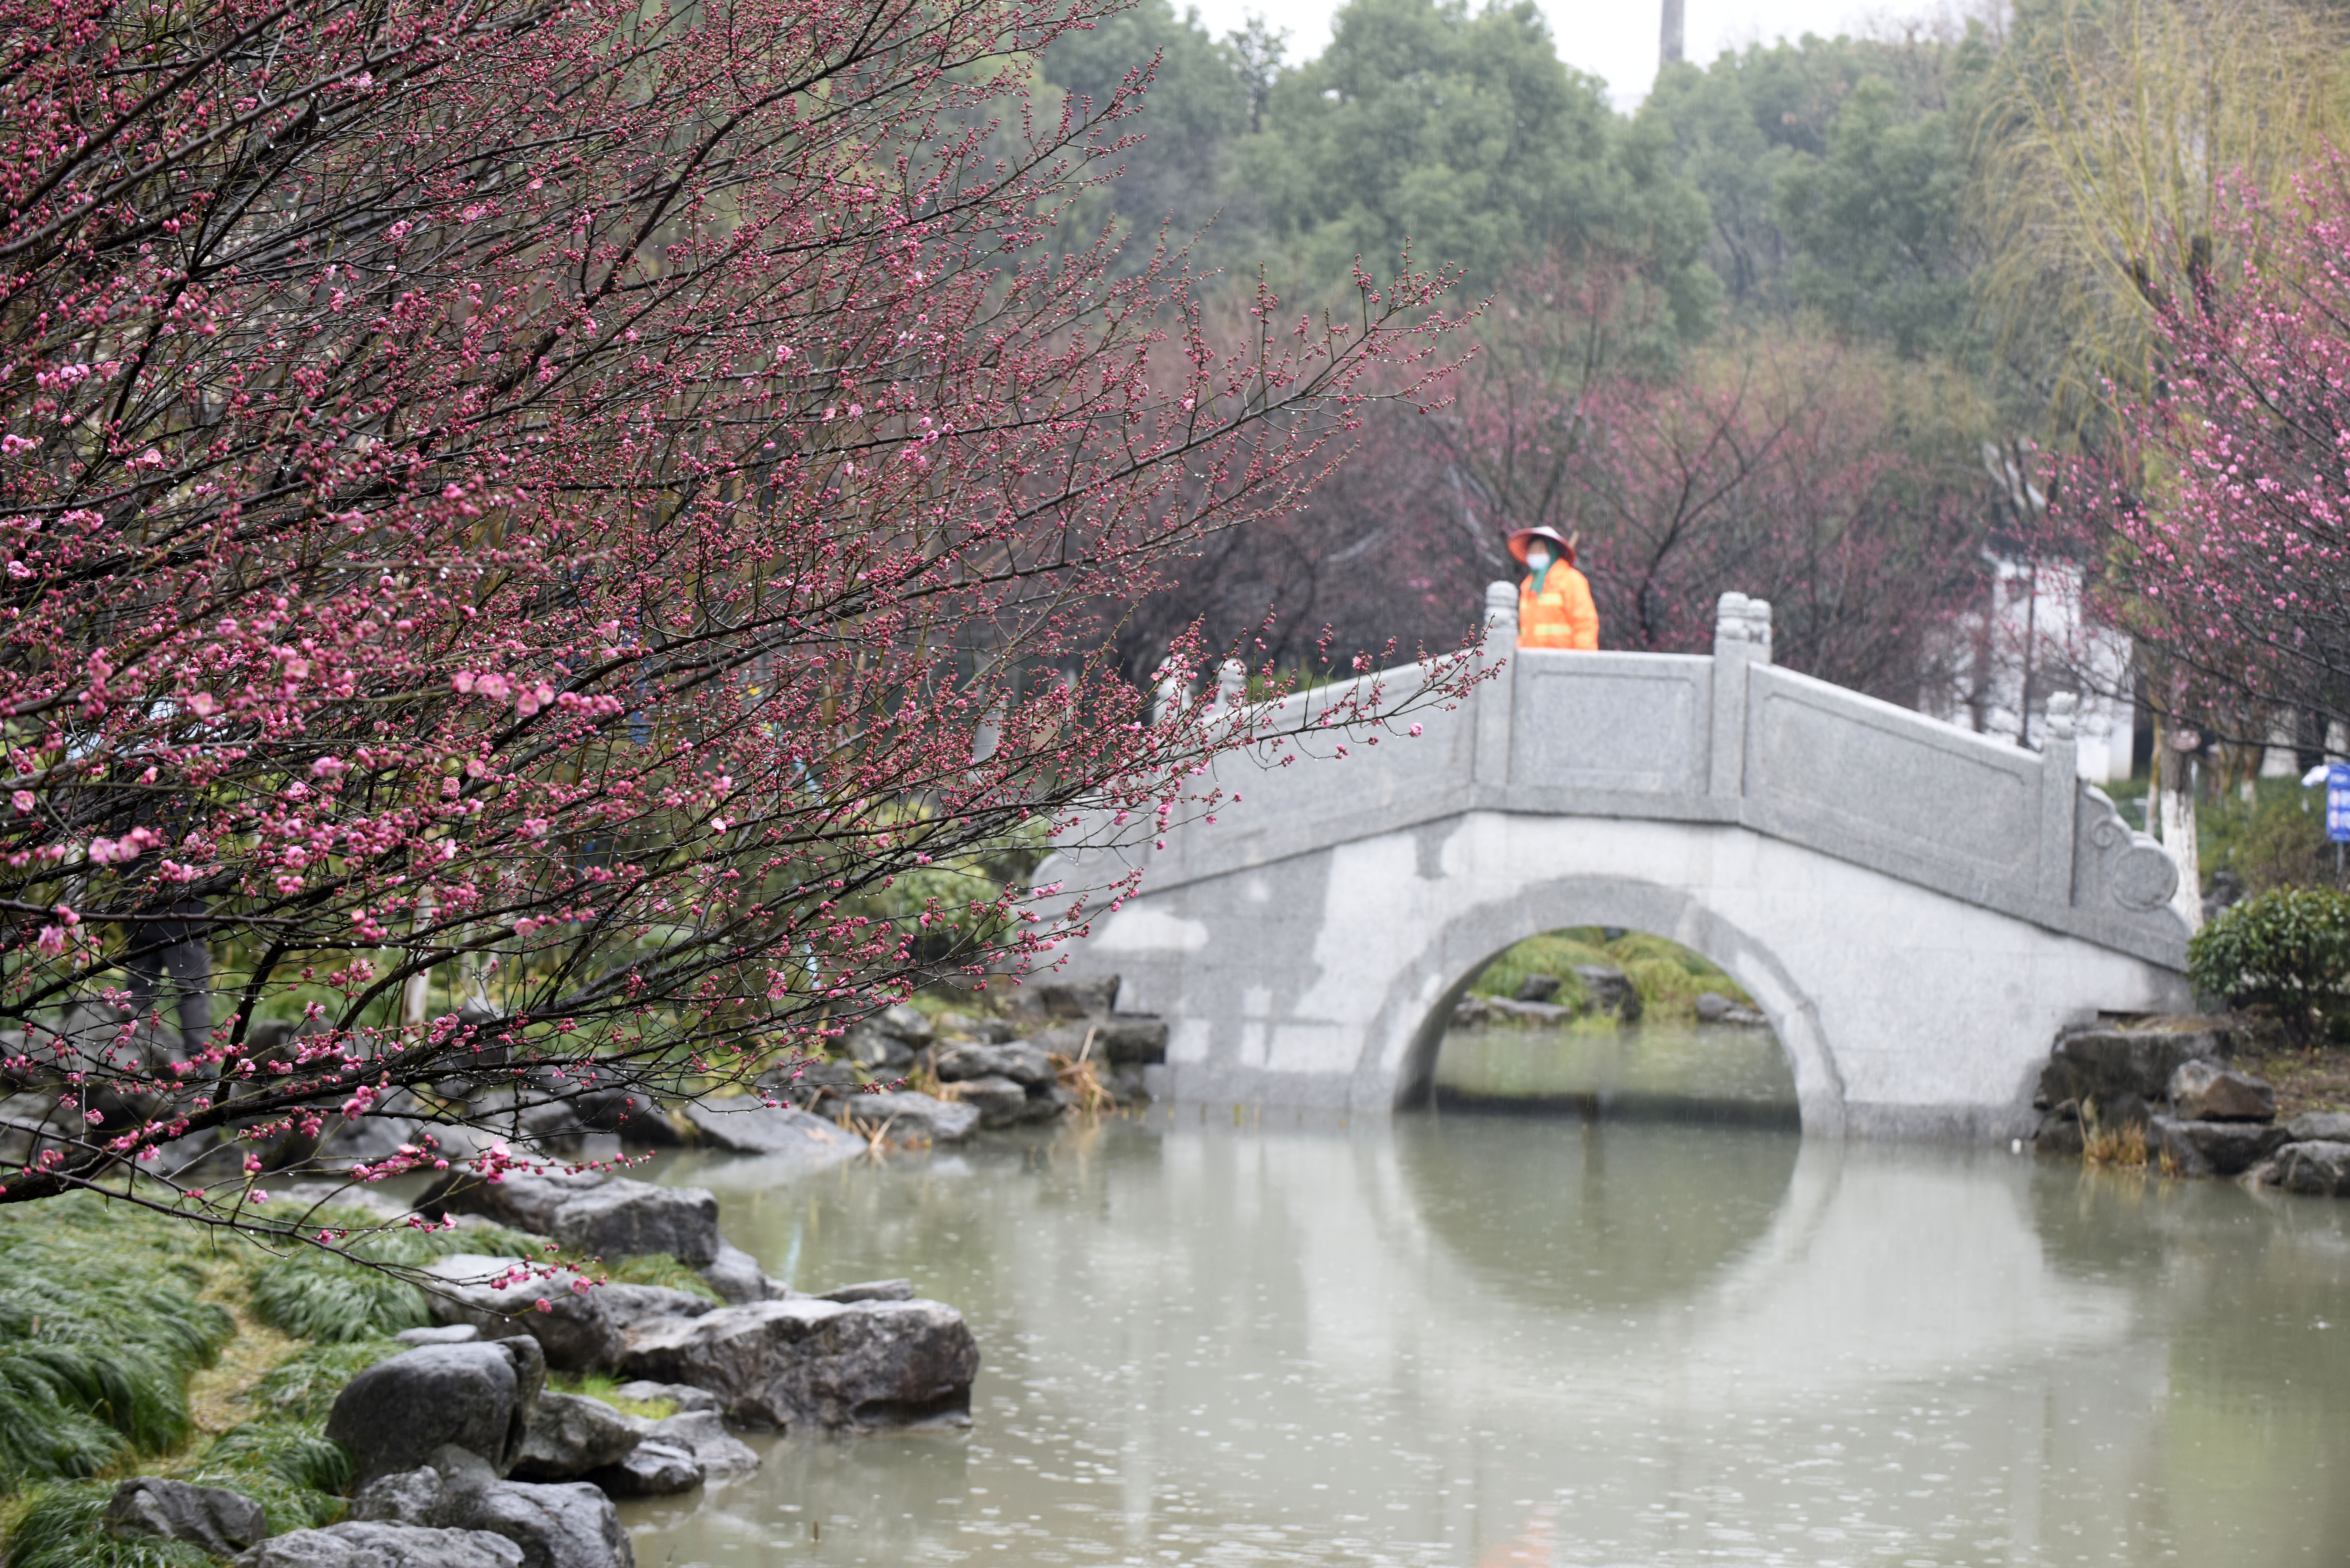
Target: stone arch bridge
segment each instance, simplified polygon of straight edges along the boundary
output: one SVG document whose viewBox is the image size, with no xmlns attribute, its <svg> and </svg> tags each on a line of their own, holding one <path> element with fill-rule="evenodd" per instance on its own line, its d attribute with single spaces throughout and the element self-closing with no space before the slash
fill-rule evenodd
<svg viewBox="0 0 2350 1568">
<path fill-rule="evenodd" d="M 1809 1134 L 2000 1137 L 2030 1130 L 2029 1096 L 2057 1027 L 2102 1011 L 2173 1011 L 2188 1004 L 2176 867 L 2161 846 L 2126 826 L 2102 791 L 2078 780 L 2067 697 L 2055 700 L 2043 750 L 2024 751 L 1771 664 L 1768 606 L 1724 595 L 1711 657 L 1517 649 L 1513 587 L 1490 589 L 1485 658 L 1500 670 L 1457 708 L 1415 715 L 1425 730 L 1315 765 L 1254 766 L 1246 753 L 1219 764 L 1220 782 L 1243 797 L 1206 823 L 1053 857 L 1037 880 L 1099 886 L 1102 871 L 1144 863 L 1141 891 L 1068 949 L 1072 977 L 1121 975 L 1120 1010 L 1161 1014 L 1170 1028 L 1161 1093 L 1179 1100 L 1288 1104 L 1366 1112 L 1409 1106 L 1425 1095 L 1451 1007 L 1486 961 L 1521 938 L 1565 926 L 1625 926 L 1672 938 L 1721 965 L 1760 1002 L 1789 1057 Z M 1308 723 L 1334 700 L 1329 688 L 1292 697 L 1275 729 Z M 1378 676 L 1392 701 L 1427 676 L 1409 668 Z"/>
</svg>

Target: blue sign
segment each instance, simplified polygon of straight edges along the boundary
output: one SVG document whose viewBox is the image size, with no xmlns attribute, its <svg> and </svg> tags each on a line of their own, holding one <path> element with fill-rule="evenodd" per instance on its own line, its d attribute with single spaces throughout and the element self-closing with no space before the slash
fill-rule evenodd
<svg viewBox="0 0 2350 1568">
<path fill-rule="evenodd" d="M 2337 843 L 2350 842 L 2350 763 L 2334 762 L 2326 768 L 2326 824 L 2329 839 Z"/>
</svg>

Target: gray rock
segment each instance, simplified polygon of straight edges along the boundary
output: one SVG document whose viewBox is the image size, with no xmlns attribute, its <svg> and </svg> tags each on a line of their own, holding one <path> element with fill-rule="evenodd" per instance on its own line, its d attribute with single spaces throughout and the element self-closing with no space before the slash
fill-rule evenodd
<svg viewBox="0 0 2350 1568">
<path fill-rule="evenodd" d="M 522 1568 L 525 1559 L 522 1550 L 509 1540 L 489 1532 L 356 1521 L 348 1521 L 321 1529 L 301 1530 L 270 1539 L 234 1559 L 234 1568 Z"/>
<path fill-rule="evenodd" d="M 1482 1029 L 1489 1023 L 1492 1016 L 1484 998 L 1471 993 L 1464 995 L 1456 1002 L 1449 1024 L 1450 1028 L 1457 1030 Z"/>
<path fill-rule="evenodd" d="M 2276 1113 L 2275 1089 L 2263 1080 L 2211 1061 L 2198 1059 L 2180 1064 L 2168 1081 L 2168 1093 L 2176 1116 L 2183 1121 L 2269 1122 Z"/>
<path fill-rule="evenodd" d="M 1010 1078 L 989 1076 L 961 1080 L 954 1086 L 957 1102 L 978 1112 L 982 1127 L 999 1127 L 1018 1125 L 1029 1119 L 1029 1097 L 1025 1087 Z"/>
<path fill-rule="evenodd" d="M 895 1072 L 910 1064 L 916 1053 L 932 1043 L 935 1034 L 927 1018 L 908 1005 L 897 1004 L 860 1022 L 844 1037 L 845 1054 L 859 1066 Z"/>
<path fill-rule="evenodd" d="M 1011 1007 L 1014 1014 L 1062 1021 L 1106 1018 L 1112 1013 L 1120 982 L 1119 977 L 1111 976 L 1087 981 L 1045 981 L 1024 986 L 1016 992 Z"/>
<path fill-rule="evenodd" d="M 848 1033 L 844 1042 L 848 1059 L 858 1066 L 877 1074 L 893 1075 L 901 1073 L 913 1063 L 916 1054 L 915 1048 L 897 1037 L 861 1026 Z"/>
<path fill-rule="evenodd" d="M 1609 965 L 1574 965 L 1574 972 L 1581 982 L 1593 1010 L 1616 1012 L 1623 1022 L 1636 1022 L 1642 1016 L 1642 1003 L 1637 989 L 1629 978 L 1621 969 Z"/>
<path fill-rule="evenodd" d="M 754 1472 L 761 1465 L 756 1450 L 727 1432 L 717 1410 L 685 1411 L 652 1424 L 647 1438 L 689 1450 L 707 1480 L 722 1480 Z"/>
<path fill-rule="evenodd" d="M 2164 1096 L 2178 1068 L 2190 1060 L 2219 1061 L 2225 1057 L 2227 1038 L 2217 1030 L 2156 1027 L 2134 1029 L 2101 1028 L 2078 1031 L 2059 1038 L 2040 1080 L 2040 1100 L 2052 1105 L 2070 1099 L 2103 1106 L 2107 1100 L 2126 1094 L 2147 1100 Z"/>
<path fill-rule="evenodd" d="M 935 1144 L 961 1141 L 980 1127 L 981 1114 L 977 1107 L 960 1102 L 945 1101 L 920 1092 L 901 1091 L 858 1096 L 839 1103 L 841 1109 L 869 1135 L 883 1135 L 891 1141 L 926 1140 Z"/>
<path fill-rule="evenodd" d="M 535 1235 L 549 1235 L 556 1212 L 571 1199 L 605 1184 L 608 1178 L 597 1171 L 530 1173 L 506 1172 L 494 1180 L 452 1168 L 432 1184 L 416 1205 L 419 1211 L 436 1218 L 451 1213 L 481 1216 L 510 1229 Z"/>
<path fill-rule="evenodd" d="M 1513 1000 L 1524 1002 L 1549 1002 L 1555 998 L 1564 982 L 1560 976 L 1544 974 L 1527 974 L 1513 992 Z"/>
<path fill-rule="evenodd" d="M 625 1333 L 633 1332 L 649 1322 L 665 1318 L 691 1318 L 712 1310 L 717 1304 L 700 1295 L 669 1287 L 626 1283 L 609 1283 L 596 1287 L 595 1294 L 602 1301 L 608 1315 Z"/>
<path fill-rule="evenodd" d="M 2350 1196 L 2350 1143 L 2329 1141 L 2305 1141 L 2286 1144 L 2276 1152 L 2272 1182 L 2287 1191 L 2333 1197 Z"/>
<path fill-rule="evenodd" d="M 1484 999 L 1484 1006 L 1492 1016 L 1503 1020 L 1543 1025 L 1554 1025 L 1566 1022 L 1576 1016 L 1576 1009 L 1555 1003 L 1540 1002 L 1524 1002 L 1507 998 L 1491 997 Z"/>
<path fill-rule="evenodd" d="M 727 1303 L 733 1304 L 769 1299 L 768 1281 L 754 1256 L 730 1244 L 723 1244 L 719 1257 L 699 1271 L 702 1277 Z"/>
<path fill-rule="evenodd" d="M 613 1497 L 671 1496 L 702 1485 L 706 1472 L 690 1448 L 650 1437 L 628 1456 L 588 1479 Z"/>
<path fill-rule="evenodd" d="M 935 1058 L 935 1069 L 941 1080 L 951 1083 L 998 1078 L 1008 1079 L 1024 1088 L 1049 1086 L 1057 1081 L 1057 1075 L 1046 1050 L 1026 1041 L 1002 1044 L 959 1044 L 940 1048 Z"/>
<path fill-rule="evenodd" d="M 2077 1103 L 2069 1101 L 2045 1113 L 2032 1140 L 2036 1152 L 2077 1159 L 2085 1151 L 2085 1138 Z"/>
<path fill-rule="evenodd" d="M 2350 1114 L 2321 1111 L 2303 1113 L 2290 1119 L 2284 1125 L 2291 1142 L 2315 1141 L 2350 1143 Z"/>
<path fill-rule="evenodd" d="M 435 1283 L 428 1294 L 431 1311 L 439 1324 L 469 1324 L 488 1341 L 526 1336 L 542 1347 L 546 1364 L 563 1370 L 588 1370 L 614 1365 L 626 1336 L 622 1326 L 612 1315 L 603 1288 L 574 1289 L 585 1277 L 563 1269 L 552 1276 L 504 1284 L 512 1267 L 527 1260 L 463 1252 L 436 1260 L 424 1271 Z M 536 1306 L 541 1299 L 549 1304 L 544 1313 Z"/>
<path fill-rule="evenodd" d="M 544 1386 L 545 1364 L 535 1340 L 523 1339 L 478 1344 L 426 1346 L 406 1351 L 363 1370 L 337 1396 L 325 1434 L 352 1452 L 355 1484 L 417 1467 L 445 1444 L 468 1449 L 502 1469 L 521 1449 L 531 1408 Z"/>
<path fill-rule="evenodd" d="M 2201 1177 L 2215 1174 L 2213 1166 L 2196 1143 L 2183 1133 L 2181 1124 L 2165 1116 L 2150 1116 L 2145 1134 L 2148 1163 L 2179 1175 Z M 2201 1127 L 2219 1124 L 2190 1124 Z"/>
<path fill-rule="evenodd" d="M 660 1383 L 639 1378 L 620 1385 L 613 1390 L 613 1398 L 647 1405 L 664 1400 L 675 1405 L 680 1414 L 706 1413 L 715 1415 L 722 1409 L 722 1401 L 708 1391 L 684 1385 Z"/>
<path fill-rule="evenodd" d="M 28 1163 L 45 1147 L 60 1147 L 68 1133 L 62 1117 L 57 1116 L 58 1099 L 56 1096 L 29 1092 L 13 1095 L 0 1101 L 0 1163 L 14 1166 Z"/>
<path fill-rule="evenodd" d="M 749 1154 L 797 1154 L 814 1169 L 847 1160 L 863 1152 L 864 1144 L 834 1124 L 806 1111 L 782 1106 L 769 1106 L 748 1096 L 730 1100 L 688 1104 L 682 1113 L 707 1144 L 731 1152 Z"/>
<path fill-rule="evenodd" d="M 2117 1132 L 2148 1125 L 2152 1113 L 2146 1101 L 2134 1094 L 2124 1092 L 2102 1097 L 2085 1106 L 2085 1122 L 2103 1130 Z"/>
<path fill-rule="evenodd" d="M 567 1249 L 608 1260 L 666 1253 L 697 1269 L 715 1260 L 723 1242 L 718 1229 L 716 1198 L 704 1188 L 664 1188 L 621 1178 L 574 1196 L 556 1211 L 548 1233 Z"/>
<path fill-rule="evenodd" d="M 815 1109 L 827 1101 L 861 1092 L 863 1082 L 851 1062 L 821 1058 L 786 1063 L 762 1075 L 754 1085 L 760 1091 L 803 1109 Z"/>
<path fill-rule="evenodd" d="M 1768 1025 L 1768 1018 L 1756 1009 L 1735 1002 L 1719 993 L 1704 991 L 1695 999 L 1695 1010 L 1700 1022 L 1747 1027 Z"/>
<path fill-rule="evenodd" d="M 633 1142 L 667 1147 L 682 1144 L 683 1137 L 667 1106 L 639 1090 L 619 1085 L 584 1092 L 571 1102 L 573 1111 L 581 1126 L 594 1132 L 617 1135 Z"/>
<path fill-rule="evenodd" d="M 2194 1120 L 2155 1116 L 2148 1123 L 2148 1154 L 2169 1153 L 2173 1162 L 2187 1173 L 2233 1177 L 2272 1154 L 2291 1140 L 2284 1128 L 2261 1123 L 2239 1121 Z"/>
<path fill-rule="evenodd" d="M 119 1539 L 152 1538 L 190 1542 L 216 1556 L 229 1556 L 266 1538 L 268 1531 L 264 1505 L 235 1491 L 151 1476 L 124 1480 L 117 1488 L 105 1513 L 104 1532 Z"/>
<path fill-rule="evenodd" d="M 424 1124 L 413 1117 L 384 1113 L 373 1113 L 345 1120 L 334 1127 L 319 1143 L 316 1157 L 319 1161 L 338 1166 L 350 1163 L 375 1164 L 398 1153 L 403 1145 L 413 1147 L 415 1137 Z"/>
<path fill-rule="evenodd" d="M 829 1301 L 845 1304 L 868 1301 L 903 1302 L 916 1299 L 912 1282 L 906 1279 L 891 1279 L 852 1283 L 820 1293 L 814 1293 L 809 1299 Z"/>
<path fill-rule="evenodd" d="M 445 1490 L 440 1472 L 427 1465 L 379 1477 L 358 1489 L 349 1506 L 348 1516 L 359 1521 L 429 1525 L 439 1514 Z"/>
<path fill-rule="evenodd" d="M 634 1568 L 633 1553 L 609 1496 L 589 1482 L 529 1484 L 500 1481 L 484 1487 L 452 1487 L 446 1508 L 453 1528 L 484 1531 L 504 1537 L 521 1548 L 523 1568 Z"/>
<path fill-rule="evenodd" d="M 397 1485 L 376 1484 L 363 1489 L 352 1503 L 354 1515 L 386 1522 L 491 1532 L 519 1547 L 521 1568 L 633 1568 L 633 1557 L 609 1498 L 590 1482 L 534 1483 L 504 1480 L 478 1455 L 452 1446 L 437 1449 L 422 1471 L 396 1478 Z"/>
<path fill-rule="evenodd" d="M 419 1327 L 401 1331 L 393 1336 L 399 1342 L 411 1345 L 472 1343 L 483 1337 L 478 1327 L 470 1323 L 454 1323 L 450 1324 Z"/>
<path fill-rule="evenodd" d="M 617 1410 L 605 1402 L 588 1397 L 548 1391 L 541 1394 L 528 1419 L 525 1441 L 508 1473 L 516 1480 L 566 1480 L 622 1461 L 643 1438 L 645 1424 Z"/>
<path fill-rule="evenodd" d="M 702 1387 L 721 1397 L 729 1418 L 740 1425 L 776 1428 L 810 1425 L 832 1428 L 878 1428 L 967 1417 L 970 1383 L 978 1367 L 978 1349 L 960 1314 L 940 1303 L 923 1301 L 840 1303 L 809 1297 L 721 1309 L 691 1321 L 660 1324 L 635 1337 L 623 1365 L 630 1376 Z"/>
<path fill-rule="evenodd" d="M 939 1015 L 934 1024 L 940 1042 L 1003 1044 L 1022 1038 L 1022 1025 L 1009 1019 L 980 1017 L 956 1012 L 946 1012 Z"/>
</svg>

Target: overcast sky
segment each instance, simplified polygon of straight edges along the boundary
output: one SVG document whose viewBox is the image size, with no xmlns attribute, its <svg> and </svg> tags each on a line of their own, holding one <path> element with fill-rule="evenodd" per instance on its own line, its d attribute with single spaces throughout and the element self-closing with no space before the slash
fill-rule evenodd
<svg viewBox="0 0 2350 1568">
<path fill-rule="evenodd" d="M 1540 0 L 1565 62 L 1606 79 L 1617 106 L 1628 109 L 1644 97 L 1656 72 L 1660 28 L 1660 0 Z M 1685 0 L 1687 57 L 1709 63 L 1721 50 L 1806 33 L 1864 32 L 1872 21 L 1941 9 L 1929 0 Z M 1292 61 L 1319 54 L 1329 40 L 1329 22 L 1339 0 L 1196 0 L 1202 21 L 1216 36 L 1239 26 L 1247 13 L 1258 13 L 1289 33 Z"/>
</svg>

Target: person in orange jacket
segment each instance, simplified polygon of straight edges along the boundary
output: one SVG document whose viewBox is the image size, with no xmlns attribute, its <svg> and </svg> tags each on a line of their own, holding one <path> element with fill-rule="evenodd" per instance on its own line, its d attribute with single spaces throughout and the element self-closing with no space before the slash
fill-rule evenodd
<svg viewBox="0 0 2350 1568">
<path fill-rule="evenodd" d="M 1521 648 L 1596 650 L 1598 647 L 1598 617 L 1587 580 L 1575 567 L 1575 543 L 1547 525 L 1516 530 L 1506 542 L 1511 555 L 1529 570 L 1521 587 L 1518 643 Z"/>
</svg>

